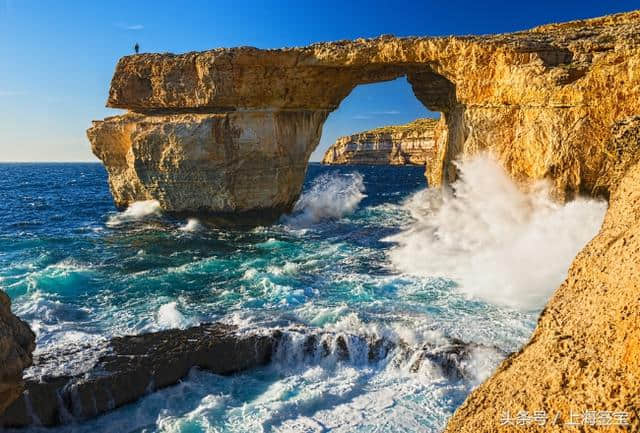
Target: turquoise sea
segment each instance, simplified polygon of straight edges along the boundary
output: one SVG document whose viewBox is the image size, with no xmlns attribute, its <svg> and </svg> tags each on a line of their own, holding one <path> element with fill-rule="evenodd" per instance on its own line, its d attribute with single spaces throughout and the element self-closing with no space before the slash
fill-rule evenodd
<svg viewBox="0 0 640 433">
<path fill-rule="evenodd" d="M 439 431 L 473 387 L 489 375 L 506 353 L 517 350 L 528 340 L 545 300 L 564 277 L 568 262 L 600 226 L 605 205 L 585 200 L 561 207 L 535 195 L 518 195 L 507 182 L 490 184 L 483 180 L 494 167 L 482 162 L 468 167 L 453 199 L 426 189 L 423 167 L 352 166 L 332 167 L 311 163 L 297 209 L 272 226 L 241 230 L 208 227 L 197 220 L 180 220 L 163 215 L 155 202 L 139 202 L 122 212 L 115 209 L 108 189 L 106 172 L 100 164 L 0 164 L 0 286 L 12 299 L 14 312 L 27 322 L 37 334 L 37 352 L 59 347 L 104 341 L 110 337 L 220 321 L 248 330 L 302 326 L 329 332 L 380 336 L 412 347 L 453 337 L 487 346 L 472 359 L 472 378 L 450 379 L 428 366 L 415 371 L 389 357 L 372 363 L 358 355 L 358 347 L 349 347 L 350 359 L 313 362 L 296 357 L 295 341 L 266 367 L 228 377 L 195 370 L 184 381 L 96 419 L 52 429 L 34 428 L 30 431 L 81 432 L 396 432 Z M 94 360 L 98 353 L 88 353 L 86 357 L 61 362 L 55 373 L 70 372 Z M 571 228 L 573 218 L 580 218 L 584 225 Z"/>
</svg>

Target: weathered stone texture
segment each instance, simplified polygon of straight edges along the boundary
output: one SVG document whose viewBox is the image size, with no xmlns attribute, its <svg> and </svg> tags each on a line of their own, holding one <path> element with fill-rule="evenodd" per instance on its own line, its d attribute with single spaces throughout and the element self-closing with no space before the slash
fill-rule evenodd
<svg viewBox="0 0 640 433">
<path fill-rule="evenodd" d="M 608 174 L 601 169 L 607 165 L 612 125 L 638 112 L 638 95 L 640 87 L 640 11 L 593 19 L 545 26 L 517 33 L 488 36 L 432 38 L 399 38 L 384 36 L 374 39 L 314 44 L 308 47 L 265 50 L 245 47 L 181 54 L 149 54 L 124 57 L 117 64 L 107 105 L 138 112 L 95 122 L 89 133 L 94 153 L 105 162 L 116 203 L 123 206 L 132 201 L 157 198 L 167 211 L 246 212 L 273 208 L 276 213 L 287 210 L 299 194 L 308 157 L 317 144 L 325 117 L 358 85 L 406 76 L 417 98 L 429 108 L 443 113 L 437 136 L 437 160 L 427 166 L 427 176 L 432 186 L 455 179 L 454 159 L 489 149 L 516 180 L 547 179 L 552 180 L 559 199 L 581 192 L 608 192 Z"/>
<path fill-rule="evenodd" d="M 0 427 L 20 427 L 36 424 L 48 426 L 67 423 L 97 415 L 132 402 L 151 392 L 174 384 L 187 375 L 191 368 L 198 367 L 220 374 L 229 374 L 265 364 L 270 360 L 273 347 L 276 341 L 274 336 L 266 333 L 242 334 L 232 327 L 219 324 L 207 324 L 183 330 L 175 329 L 133 336 L 116 337 L 108 343 L 106 352 L 86 371 L 80 371 L 71 375 L 49 376 L 28 379 L 25 392 L 0 417 Z M 70 356 L 64 353 L 45 354 L 35 364 L 39 369 L 47 371 L 47 364 L 56 364 L 61 357 Z M 103 350 L 89 346 L 69 355 L 82 356 L 81 350 L 89 351 Z"/>
<path fill-rule="evenodd" d="M 35 335 L 24 322 L 11 313 L 9 297 L 0 289 L 0 414 L 22 393 L 24 386 L 21 372 L 32 364 L 32 353 L 35 348 Z"/>
<path fill-rule="evenodd" d="M 582 431 L 640 431 L 640 272 L 640 161 L 629 167 L 623 156 L 615 165 L 626 174 L 617 178 L 607 214 L 600 232 L 577 256 L 570 268 L 568 276 L 544 309 L 532 338 L 522 350 L 506 359 L 491 378 L 473 392 L 450 420 L 446 431 L 453 433 L 527 431 L 561 432 L 573 428 L 564 424 L 570 422 L 571 413 L 579 415 L 574 421 L 578 422 Z M 617 129 L 612 145 L 621 149 L 633 147 L 636 153 L 640 150 L 640 117 L 625 120 Z M 551 419 L 546 425 L 500 426 L 500 419 L 505 411 L 513 417 L 521 411 L 545 411 Z M 630 427 L 624 428 L 617 426 L 617 421 L 611 420 L 612 426 L 582 425 L 584 411 L 627 412 Z M 558 426 L 550 424 L 559 412 Z"/>
</svg>

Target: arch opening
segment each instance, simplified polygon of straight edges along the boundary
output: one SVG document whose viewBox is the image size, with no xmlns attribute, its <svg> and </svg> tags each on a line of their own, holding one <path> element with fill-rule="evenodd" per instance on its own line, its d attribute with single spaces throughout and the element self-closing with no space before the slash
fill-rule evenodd
<svg viewBox="0 0 640 433">
<path fill-rule="evenodd" d="M 425 172 L 429 185 L 436 186 L 453 181 L 456 177 L 455 168 L 449 168 L 448 162 L 461 150 L 464 139 L 463 116 L 464 108 L 457 100 L 455 84 L 444 76 L 436 72 L 430 66 L 424 65 L 373 65 L 349 72 L 351 84 L 339 99 L 323 125 L 322 135 L 311 154 L 311 161 L 317 161 L 328 146 L 328 140 L 334 140 L 341 136 L 348 135 L 382 126 L 403 124 L 421 117 L 439 118 L 434 134 L 433 152 L 429 152 L 429 162 Z M 343 127 L 344 120 L 338 121 L 345 111 L 357 120 L 371 120 L 368 114 L 355 116 L 349 112 L 354 101 L 366 96 L 368 92 L 360 90 L 367 88 L 376 88 L 395 87 L 400 91 L 400 98 L 405 104 L 408 99 L 418 103 L 420 109 L 415 109 L 411 115 L 400 116 L 396 119 L 380 119 L 376 122 L 360 122 L 364 127 L 354 125 L 350 128 Z M 395 101 L 398 96 L 384 95 L 382 105 L 387 104 L 388 100 Z M 368 113 L 377 113 L 370 109 Z"/>
</svg>

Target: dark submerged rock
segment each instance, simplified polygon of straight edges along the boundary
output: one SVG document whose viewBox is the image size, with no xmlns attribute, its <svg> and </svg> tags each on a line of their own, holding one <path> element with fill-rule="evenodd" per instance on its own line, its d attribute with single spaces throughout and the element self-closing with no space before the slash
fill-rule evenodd
<svg viewBox="0 0 640 433">
<path fill-rule="evenodd" d="M 93 417 L 135 401 L 143 396 L 156 390 L 176 384 L 189 373 L 191 368 L 198 367 L 222 375 L 232 374 L 274 362 L 298 362 L 311 365 L 318 362 L 361 363 L 377 364 L 388 362 L 418 374 L 422 364 L 428 362 L 438 368 L 447 380 L 468 380 L 467 365 L 475 349 L 486 347 L 449 338 L 445 345 L 427 343 L 418 347 L 376 335 L 325 332 L 303 327 L 284 329 L 264 329 L 258 332 L 240 332 L 236 327 L 220 324 L 206 324 L 182 330 L 176 329 L 133 336 L 116 337 L 106 343 L 90 345 L 86 344 L 38 354 L 22 395 L 0 417 L 0 427 L 23 427 L 31 425 L 53 426 Z M 75 358 L 81 358 L 87 355 L 94 355 L 90 364 L 76 363 L 72 374 L 60 373 L 59 364 L 67 365 Z M 45 374 L 57 370 L 57 375 Z"/>
</svg>

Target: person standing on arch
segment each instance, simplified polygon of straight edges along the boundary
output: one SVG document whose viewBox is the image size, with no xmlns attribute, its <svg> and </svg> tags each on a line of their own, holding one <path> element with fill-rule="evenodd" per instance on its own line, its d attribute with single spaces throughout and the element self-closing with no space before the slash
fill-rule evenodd
<svg viewBox="0 0 640 433">
<path fill-rule="evenodd" d="M 136 44 L 134 46 L 135 53 L 138 54 L 139 52 L 139 48 L 140 48 L 138 43 L 136 41 Z"/>
</svg>

